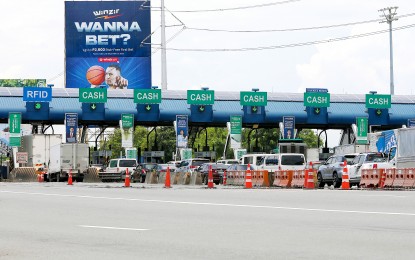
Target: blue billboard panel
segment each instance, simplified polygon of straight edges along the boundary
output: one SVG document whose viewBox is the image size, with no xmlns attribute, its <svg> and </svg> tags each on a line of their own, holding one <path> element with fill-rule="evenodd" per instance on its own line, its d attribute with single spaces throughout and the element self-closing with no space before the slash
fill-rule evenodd
<svg viewBox="0 0 415 260">
<path fill-rule="evenodd" d="M 151 89 L 151 61 L 149 57 L 140 57 L 136 58 L 132 57 L 118 58 L 66 58 L 66 88 L 80 88 L 99 87 L 101 84 L 110 89 L 121 89 L 125 88 L 132 89 Z M 98 72 L 94 75 L 87 72 Z"/>
<path fill-rule="evenodd" d="M 149 1 L 65 1 L 65 39 L 66 61 L 66 87 L 70 88 L 93 87 L 104 85 L 109 88 L 117 89 L 124 88 L 151 88 L 151 41 L 149 36 L 151 32 L 151 21 Z"/>
<path fill-rule="evenodd" d="M 78 125 L 78 114 L 76 113 L 66 113 L 65 116 L 65 121 L 66 139 L 66 143 L 76 143 L 77 141 L 77 134 L 76 136 Z"/>
<path fill-rule="evenodd" d="M 295 138 L 294 133 L 295 135 L 295 117 L 293 116 L 284 116 L 283 119 L 283 127 L 284 125 L 283 134 L 283 138 L 286 139 L 293 139 Z"/>
<path fill-rule="evenodd" d="M 176 140 L 176 144 L 177 148 L 187 148 L 188 142 L 188 116 L 186 115 L 176 115 L 176 133 L 177 137 Z"/>
<path fill-rule="evenodd" d="M 52 98 L 52 88 L 29 87 L 24 87 L 23 90 L 23 101 L 30 102 L 51 102 Z"/>
</svg>

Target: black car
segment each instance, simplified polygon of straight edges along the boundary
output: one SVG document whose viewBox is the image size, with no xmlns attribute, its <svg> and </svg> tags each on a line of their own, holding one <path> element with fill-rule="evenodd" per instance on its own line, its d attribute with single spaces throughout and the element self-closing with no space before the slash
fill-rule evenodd
<svg viewBox="0 0 415 260">
<path fill-rule="evenodd" d="M 222 163 L 204 163 L 195 170 L 201 173 L 202 180 L 202 184 L 203 183 L 207 185 L 208 183 L 208 175 L 210 167 L 212 168 L 213 182 L 217 185 L 223 181 L 223 172 L 230 166 Z"/>
<path fill-rule="evenodd" d="M 156 170 L 158 165 L 155 163 L 143 163 L 138 165 L 137 165 L 133 172 L 131 176 L 131 181 L 133 182 L 137 182 L 144 183 L 147 175 L 148 174 L 152 173 L 151 172 Z"/>
</svg>

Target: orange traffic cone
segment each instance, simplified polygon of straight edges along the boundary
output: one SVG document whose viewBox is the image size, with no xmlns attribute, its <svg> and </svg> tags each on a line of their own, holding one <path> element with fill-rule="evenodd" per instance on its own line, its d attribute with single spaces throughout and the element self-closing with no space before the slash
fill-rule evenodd
<svg viewBox="0 0 415 260">
<path fill-rule="evenodd" d="M 73 184 L 72 175 L 72 170 L 69 171 L 68 180 L 68 184 L 66 185 L 72 185 Z"/>
<path fill-rule="evenodd" d="M 227 184 L 227 176 L 226 169 L 223 174 L 223 185 L 226 186 Z"/>
<path fill-rule="evenodd" d="M 315 188 L 314 177 L 312 166 L 312 162 L 310 162 L 308 169 L 305 170 L 305 181 L 307 181 L 305 187 L 307 189 L 313 189 Z"/>
<path fill-rule="evenodd" d="M 171 188 L 170 179 L 170 169 L 171 168 L 167 167 L 166 175 L 165 184 L 164 188 Z"/>
<path fill-rule="evenodd" d="M 341 189 L 345 190 L 349 190 L 350 188 L 349 178 L 348 173 L 347 165 L 347 161 L 345 159 L 344 164 L 344 165 L 342 177 L 342 185 Z"/>
<path fill-rule="evenodd" d="M 214 188 L 213 179 L 212 167 L 210 164 L 209 168 L 208 177 L 208 188 Z"/>
<path fill-rule="evenodd" d="M 252 176 L 250 168 L 250 164 L 248 164 L 248 165 L 245 176 L 245 188 L 249 189 L 252 188 Z"/>
<path fill-rule="evenodd" d="M 126 170 L 125 183 L 125 187 L 130 187 L 130 176 L 128 168 Z"/>
</svg>

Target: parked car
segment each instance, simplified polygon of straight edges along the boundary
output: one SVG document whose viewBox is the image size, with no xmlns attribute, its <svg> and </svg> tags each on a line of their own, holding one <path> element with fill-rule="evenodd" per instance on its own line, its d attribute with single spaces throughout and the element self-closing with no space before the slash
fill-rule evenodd
<svg viewBox="0 0 415 260">
<path fill-rule="evenodd" d="M 206 184 L 207 186 L 208 182 L 208 175 L 210 167 L 212 168 L 213 183 L 214 182 L 217 186 L 219 183 L 223 183 L 223 173 L 228 167 L 228 165 L 221 163 L 205 163 L 198 167 L 196 171 L 201 173 L 202 181 L 202 183 Z"/>
<path fill-rule="evenodd" d="M 218 160 L 217 163 L 221 163 L 229 165 L 232 164 L 239 164 L 239 160 L 235 159 L 225 159 L 223 160 Z"/>
<path fill-rule="evenodd" d="M 176 168 L 174 165 L 166 164 L 158 164 L 156 170 L 157 174 L 167 172 L 167 168 L 169 168 L 170 172 L 174 172 Z"/>
<path fill-rule="evenodd" d="M 279 154 L 271 154 L 263 156 L 262 159 L 257 162 L 256 169 L 259 170 L 267 170 L 270 172 L 274 172 L 278 170 L 302 170 L 306 168 L 305 158 L 303 154 L 297 153 L 283 153 Z"/>
<path fill-rule="evenodd" d="M 349 171 L 348 172 L 350 181 L 350 185 L 358 185 L 359 187 L 361 177 L 361 173 L 362 169 L 369 169 L 373 168 L 373 163 L 385 163 L 387 160 L 386 156 L 382 153 L 360 153 L 354 158 L 349 167 Z M 382 167 L 377 167 L 380 168 Z"/>
<path fill-rule="evenodd" d="M 317 173 L 318 185 L 320 187 L 324 187 L 325 184 L 333 184 L 335 188 L 340 187 L 342 182 L 342 176 L 344 167 L 345 167 L 344 163 L 345 159 L 347 163 L 346 167 L 351 164 L 353 160 L 357 154 L 348 154 L 346 155 L 334 155 L 328 158 L 319 168 Z"/>
<path fill-rule="evenodd" d="M 127 168 L 131 174 L 137 165 L 137 160 L 135 159 L 117 158 L 119 159 L 114 159 L 110 160 L 108 167 L 103 172 L 99 172 L 99 176 L 102 181 L 121 181 L 125 179 L 125 172 Z"/>
<path fill-rule="evenodd" d="M 176 173 L 188 172 L 192 172 L 196 170 L 199 166 L 205 163 L 209 163 L 210 161 L 210 160 L 202 158 L 191 158 L 193 159 L 188 159 L 181 161 L 180 165 L 176 169 Z"/>
<path fill-rule="evenodd" d="M 131 176 L 131 181 L 133 182 L 137 182 L 144 183 L 147 175 L 151 173 L 154 169 L 155 172 L 159 164 L 153 163 L 144 163 L 137 165 L 137 166 L 134 170 Z"/>
</svg>

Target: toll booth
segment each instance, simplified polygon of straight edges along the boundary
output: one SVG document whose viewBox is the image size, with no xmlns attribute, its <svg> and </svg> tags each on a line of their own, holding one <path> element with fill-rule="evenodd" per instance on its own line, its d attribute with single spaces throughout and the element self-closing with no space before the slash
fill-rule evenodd
<svg viewBox="0 0 415 260">
<path fill-rule="evenodd" d="M 93 151 L 92 154 L 92 164 L 100 164 L 105 165 L 107 164 L 109 160 L 108 160 L 112 155 L 112 151 L 106 150 L 102 151 Z"/>
<path fill-rule="evenodd" d="M 281 139 L 280 138 L 278 148 L 279 146 L 279 152 L 282 153 L 300 153 L 305 155 L 306 153 L 307 146 L 303 141 L 302 139 Z"/>
<path fill-rule="evenodd" d="M 163 151 L 145 151 L 143 154 L 143 163 L 163 163 L 164 161 L 165 152 Z"/>
<path fill-rule="evenodd" d="M 208 159 L 212 161 L 214 161 L 216 158 L 216 152 L 214 151 L 204 151 L 202 152 L 195 152 L 194 154 L 195 158 L 201 158 Z"/>
</svg>

